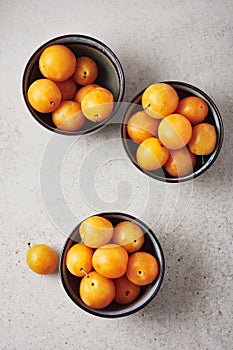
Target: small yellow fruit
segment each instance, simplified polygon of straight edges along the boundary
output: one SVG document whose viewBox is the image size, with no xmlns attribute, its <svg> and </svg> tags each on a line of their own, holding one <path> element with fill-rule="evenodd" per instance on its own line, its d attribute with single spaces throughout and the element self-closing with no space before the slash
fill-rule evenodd
<svg viewBox="0 0 233 350">
<path fill-rule="evenodd" d="M 82 277 L 84 276 L 92 270 L 92 260 L 93 252 L 92 248 L 90 248 L 80 243 L 75 243 L 68 251 L 66 257 L 66 265 L 68 270 L 74 275 L 78 277 Z"/>
<path fill-rule="evenodd" d="M 148 171 L 152 171 L 156 170 L 160 168 L 165 164 L 168 159 L 169 155 L 169 153 L 166 147 L 162 144 L 158 138 L 153 137 L 145 140 L 140 144 L 137 150 L 136 155 L 137 161 L 140 167 Z"/>
<path fill-rule="evenodd" d="M 108 89 L 101 87 L 97 87 L 87 92 L 89 93 L 86 93 L 82 100 L 81 105 L 81 109 L 86 118 L 95 123 L 97 122 L 101 122 L 107 118 L 109 117 L 113 110 L 114 106 L 114 99 L 113 95 Z"/>
<path fill-rule="evenodd" d="M 58 259 L 57 255 L 53 249 L 48 246 L 44 244 L 39 244 L 34 246 L 29 249 L 26 256 L 26 260 L 27 264 L 31 270 L 39 274 L 45 275 L 48 274 L 52 273 L 56 268 L 58 263 Z"/>
<path fill-rule="evenodd" d="M 113 235 L 113 226 L 111 222 L 103 217 L 97 216 L 93 216 L 84 220 L 81 224 L 79 230 L 80 236 L 82 240 L 83 243 L 87 246 L 93 248 L 97 248 L 108 243 L 111 239 Z"/>
</svg>

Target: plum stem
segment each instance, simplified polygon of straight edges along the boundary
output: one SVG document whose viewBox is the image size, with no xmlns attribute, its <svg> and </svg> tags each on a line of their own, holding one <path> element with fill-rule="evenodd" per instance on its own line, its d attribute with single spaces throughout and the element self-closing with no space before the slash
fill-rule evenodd
<svg viewBox="0 0 233 350">
<path fill-rule="evenodd" d="M 31 247 L 31 243 L 29 241 L 28 246 L 30 249 Z"/>
<path fill-rule="evenodd" d="M 87 272 L 86 272 L 84 268 L 80 268 L 80 272 L 81 270 L 85 275 L 85 276 L 89 278 L 89 276 Z"/>
<path fill-rule="evenodd" d="M 201 162 L 203 166 L 205 163 L 204 155 L 201 155 Z"/>
</svg>

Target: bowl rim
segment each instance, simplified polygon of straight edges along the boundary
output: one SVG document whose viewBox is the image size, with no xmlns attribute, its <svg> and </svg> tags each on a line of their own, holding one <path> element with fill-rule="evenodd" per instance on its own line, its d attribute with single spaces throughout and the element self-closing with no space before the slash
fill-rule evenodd
<svg viewBox="0 0 233 350">
<path fill-rule="evenodd" d="M 68 136 L 83 135 L 92 133 L 104 127 L 109 124 L 110 120 L 114 117 L 118 110 L 120 104 L 123 100 L 125 91 L 125 77 L 124 73 L 123 68 L 118 58 L 111 48 L 97 38 L 82 34 L 65 34 L 50 39 L 42 44 L 32 53 L 25 66 L 22 77 L 22 92 L 24 101 L 26 105 L 27 109 L 36 121 L 45 128 L 50 131 L 55 133 Z M 119 81 L 119 89 L 118 98 L 115 104 L 114 110 L 109 117 L 105 120 L 97 124 L 93 124 L 92 127 L 85 130 L 79 130 L 70 132 L 58 129 L 49 125 L 41 120 L 38 116 L 36 111 L 30 106 L 26 96 L 27 94 L 26 88 L 27 82 L 27 73 L 30 66 L 33 61 L 35 56 L 37 55 L 44 49 L 58 40 L 69 39 L 73 39 L 71 38 L 80 40 L 79 44 L 91 46 L 98 50 L 103 54 L 110 60 L 116 71 Z"/>
<path fill-rule="evenodd" d="M 133 314 L 138 311 L 145 307 L 156 295 L 159 291 L 164 279 L 165 271 L 165 258 L 163 250 L 161 245 L 157 237 L 150 227 L 146 224 L 140 219 L 130 214 L 122 212 L 102 212 L 100 213 L 96 213 L 87 217 L 86 218 L 93 216 L 101 216 L 106 217 L 110 216 L 123 217 L 138 224 L 145 229 L 145 230 L 149 235 L 149 239 L 154 239 L 152 243 L 156 250 L 159 254 L 159 263 L 160 271 L 159 276 L 157 280 L 156 287 L 152 288 L 152 292 L 149 297 L 138 305 L 135 305 L 128 309 L 120 311 L 109 311 L 106 313 L 102 309 L 96 310 L 89 307 L 81 304 L 77 304 L 75 300 L 69 290 L 66 284 L 63 272 L 63 268 L 66 250 L 69 243 L 72 239 L 72 237 L 76 232 L 81 223 L 85 218 L 77 225 L 72 231 L 66 240 L 61 253 L 59 263 L 59 273 L 61 282 L 66 293 L 69 297 L 75 304 L 75 305 L 88 313 L 98 317 L 107 318 L 118 318 L 127 316 Z"/>
<path fill-rule="evenodd" d="M 125 151 L 128 157 L 135 166 L 144 174 L 155 180 L 168 183 L 179 183 L 188 181 L 196 178 L 203 174 L 213 165 L 217 158 L 219 154 L 223 144 L 224 134 L 224 126 L 222 118 L 220 113 L 215 103 L 210 96 L 203 91 L 197 87 L 189 83 L 178 81 L 173 80 L 169 81 L 164 81 L 154 82 L 157 83 L 164 83 L 178 86 L 187 88 L 193 90 L 204 97 L 208 102 L 213 109 L 217 118 L 219 124 L 219 127 L 217 131 L 218 139 L 215 149 L 212 154 L 213 154 L 211 161 L 207 162 L 203 167 L 201 167 L 194 172 L 186 176 L 177 178 L 173 177 L 167 177 L 165 176 L 161 177 L 156 175 L 149 171 L 144 170 L 139 166 L 135 160 L 128 151 L 124 135 L 125 125 L 128 125 L 125 123 L 125 119 L 130 108 L 131 108 L 131 104 L 134 104 L 134 101 L 138 99 L 150 84 L 136 94 L 131 101 L 124 114 L 120 128 L 120 132 L 123 145 Z M 217 119 L 213 117 L 215 120 Z"/>
</svg>

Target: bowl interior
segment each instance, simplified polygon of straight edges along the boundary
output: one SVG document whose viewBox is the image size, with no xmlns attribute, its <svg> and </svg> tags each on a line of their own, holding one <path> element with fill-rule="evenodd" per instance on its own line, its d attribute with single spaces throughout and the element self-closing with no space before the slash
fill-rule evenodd
<svg viewBox="0 0 233 350">
<path fill-rule="evenodd" d="M 93 123 L 87 120 L 86 121 L 82 128 L 77 131 L 71 132 L 65 132 L 56 128 L 56 127 L 52 121 L 51 113 L 46 114 L 40 113 L 34 110 L 29 103 L 27 96 L 28 89 L 32 82 L 43 77 L 39 69 L 39 58 L 43 50 L 47 47 L 54 44 L 60 44 L 65 45 L 71 49 L 77 57 L 84 56 L 90 57 L 98 64 L 99 73 L 95 83 L 100 85 L 110 90 L 113 94 L 115 102 L 120 102 L 123 98 L 124 92 L 124 76 L 122 68 L 119 61 L 113 52 L 104 44 L 95 39 L 79 35 L 68 35 L 55 39 L 51 40 L 39 48 L 32 56 L 28 62 L 25 69 L 23 79 L 23 93 L 26 104 L 34 118 L 41 124 L 52 131 L 64 134 L 83 134 L 94 131 L 108 122 L 115 112 L 118 104 L 116 103 L 114 111 L 108 119 L 99 123 Z M 78 86 L 79 89 L 82 86 Z"/>
<path fill-rule="evenodd" d="M 124 147 L 129 157 L 135 166 L 143 172 L 149 176 L 155 179 L 162 181 L 174 183 L 185 181 L 192 179 L 198 176 L 206 171 L 213 163 L 216 159 L 220 151 L 222 145 L 223 139 L 223 125 L 221 117 L 219 112 L 216 106 L 210 97 L 203 92 L 199 89 L 189 84 L 181 82 L 177 82 L 165 81 L 164 83 L 170 84 L 177 92 L 180 99 L 189 96 L 195 96 L 200 97 L 205 100 L 209 108 L 209 112 L 204 122 L 214 125 L 217 133 L 217 142 L 215 150 L 211 154 L 204 157 L 204 164 L 201 156 L 197 156 L 197 162 L 195 167 L 193 173 L 183 177 L 175 178 L 166 172 L 164 168 L 159 169 L 155 171 L 147 171 L 140 168 L 137 162 L 136 157 L 136 153 L 138 146 L 138 144 L 132 140 L 130 138 L 127 132 L 127 123 L 129 119 L 132 115 L 138 111 L 143 110 L 141 105 L 141 101 L 142 95 L 145 89 L 138 94 L 133 100 L 129 106 L 124 116 L 121 128 L 121 135 Z"/>
<path fill-rule="evenodd" d="M 60 272 L 63 285 L 67 293 L 74 303 L 86 311 L 96 316 L 113 318 L 114 317 L 120 317 L 128 315 L 140 309 L 148 303 L 157 293 L 162 283 L 164 272 L 164 258 L 161 246 L 153 233 L 145 224 L 131 216 L 119 213 L 105 213 L 101 214 L 96 214 L 104 217 L 112 222 L 113 226 L 117 225 L 120 221 L 133 221 L 138 225 L 139 225 L 145 234 L 145 242 L 143 246 L 143 251 L 149 252 L 157 258 L 159 263 L 160 269 L 159 275 L 155 282 L 141 288 L 140 294 L 136 300 L 127 305 L 121 305 L 113 302 L 106 308 L 99 310 L 95 310 L 85 305 L 82 301 L 79 295 L 79 287 L 81 279 L 74 276 L 70 273 L 66 267 L 65 261 L 66 259 L 66 255 L 71 246 L 78 242 L 80 242 L 79 229 L 80 224 L 76 227 L 68 239 L 65 244 L 60 263 Z"/>
</svg>

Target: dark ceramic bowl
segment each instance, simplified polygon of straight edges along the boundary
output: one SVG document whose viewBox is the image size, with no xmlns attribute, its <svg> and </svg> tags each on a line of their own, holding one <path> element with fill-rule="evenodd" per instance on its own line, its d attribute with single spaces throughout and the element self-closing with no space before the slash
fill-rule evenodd
<svg viewBox="0 0 233 350">
<path fill-rule="evenodd" d="M 124 147 L 128 156 L 135 166 L 141 171 L 152 178 L 161 181 L 172 183 L 176 183 L 190 180 L 199 176 L 207 171 L 207 169 L 211 167 L 217 158 L 221 148 L 222 147 L 224 131 L 223 124 L 220 114 L 213 100 L 205 93 L 198 88 L 187 83 L 174 81 L 165 81 L 164 83 L 170 84 L 177 92 L 180 99 L 191 95 L 199 97 L 205 100 L 209 108 L 209 112 L 204 122 L 214 125 L 217 133 L 217 142 L 214 151 L 209 155 L 204 157 L 204 164 L 201 156 L 197 156 L 197 163 L 192 173 L 186 176 L 177 178 L 173 177 L 162 168 L 155 171 L 146 171 L 139 166 L 136 159 L 136 153 L 138 145 L 137 143 L 131 140 L 127 132 L 127 122 L 132 115 L 138 111 L 143 110 L 141 103 L 141 98 L 145 89 L 138 94 L 131 102 L 124 115 L 121 127 L 121 135 Z"/>
<path fill-rule="evenodd" d="M 52 39 L 44 44 L 32 55 L 27 64 L 23 76 L 23 95 L 28 109 L 37 122 L 49 130 L 58 133 L 68 135 L 80 135 L 92 132 L 106 125 L 116 112 L 124 95 L 125 81 L 122 67 L 118 59 L 111 49 L 98 40 L 87 36 L 74 34 L 72 35 L 66 35 Z M 30 85 L 36 80 L 43 77 L 42 76 L 39 69 L 39 58 L 43 50 L 47 47 L 56 44 L 61 44 L 70 48 L 76 56 L 88 56 L 94 60 L 97 64 L 99 69 L 99 73 L 95 83 L 100 85 L 108 89 L 112 92 L 116 103 L 112 114 L 104 122 L 96 123 L 87 120 L 81 129 L 71 132 L 63 131 L 56 128 L 51 118 L 51 114 L 42 114 L 33 109 L 29 103 L 27 96 L 27 92 Z"/>
<path fill-rule="evenodd" d="M 165 262 L 163 252 L 158 240 L 150 228 L 138 219 L 128 214 L 116 213 L 102 213 L 100 214 L 95 214 L 110 220 L 114 226 L 123 221 L 133 221 L 138 225 L 139 225 L 145 234 L 145 240 L 142 250 L 150 253 L 158 259 L 160 269 L 158 278 L 152 283 L 142 287 L 139 295 L 135 301 L 127 305 L 121 305 L 113 302 L 106 308 L 98 310 L 93 309 L 85 305 L 82 301 L 79 295 L 79 286 L 81 279 L 72 275 L 68 270 L 65 263 L 67 253 L 71 246 L 80 241 L 79 228 L 81 223 L 75 228 L 66 242 L 60 260 L 60 274 L 62 283 L 65 290 L 68 295 L 77 306 L 89 313 L 100 317 L 113 318 L 121 317 L 132 314 L 146 306 L 154 297 L 159 290 L 163 279 L 165 267 Z"/>
</svg>

